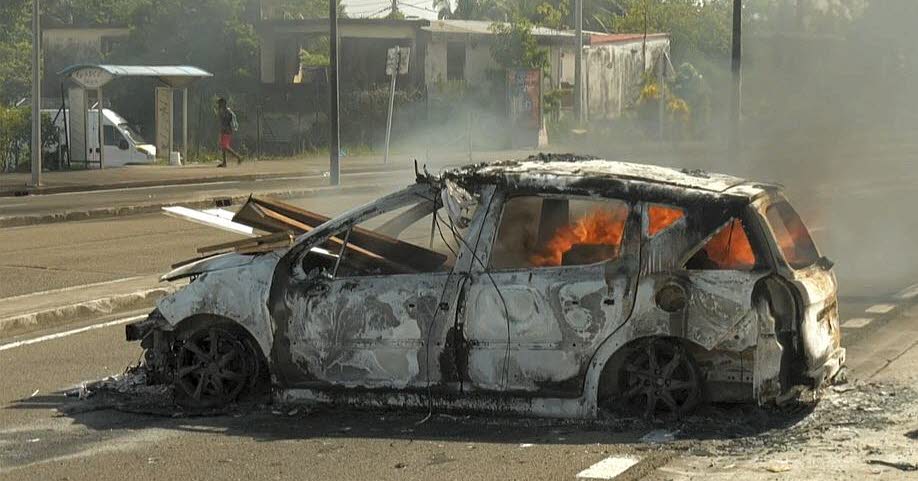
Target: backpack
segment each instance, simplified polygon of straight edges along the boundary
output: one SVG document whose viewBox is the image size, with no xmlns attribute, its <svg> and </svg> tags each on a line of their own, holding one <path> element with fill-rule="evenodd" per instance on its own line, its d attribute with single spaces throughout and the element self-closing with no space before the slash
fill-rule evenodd
<svg viewBox="0 0 918 481">
<path fill-rule="evenodd" d="M 239 126 L 236 115 L 235 114 L 232 110 L 228 109 L 227 110 L 229 111 L 231 118 L 231 125 L 232 129 L 234 132 L 238 131 L 239 127 Z"/>
</svg>

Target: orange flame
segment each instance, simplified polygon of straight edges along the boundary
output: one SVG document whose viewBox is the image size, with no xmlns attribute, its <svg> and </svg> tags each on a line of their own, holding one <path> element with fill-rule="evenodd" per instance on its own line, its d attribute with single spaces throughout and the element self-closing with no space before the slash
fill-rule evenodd
<svg viewBox="0 0 918 481">
<path fill-rule="evenodd" d="M 721 269 L 738 270 L 750 270 L 756 263 L 754 252 L 740 220 L 736 219 L 722 229 L 703 247 L 709 260 L 715 264 Z"/>
<path fill-rule="evenodd" d="M 683 217 L 684 217 L 684 210 L 674 207 L 659 205 L 651 205 L 648 210 L 648 218 L 649 222 L 648 229 L 648 236 L 652 237 L 665 229 Z"/>
<path fill-rule="evenodd" d="M 563 255 L 577 245 L 600 245 L 613 246 L 617 253 L 621 244 L 627 212 L 627 208 L 596 208 L 583 217 L 568 225 L 558 228 L 551 238 L 541 250 L 541 254 L 533 255 L 530 261 L 533 266 L 541 267 L 562 265 Z"/>
</svg>

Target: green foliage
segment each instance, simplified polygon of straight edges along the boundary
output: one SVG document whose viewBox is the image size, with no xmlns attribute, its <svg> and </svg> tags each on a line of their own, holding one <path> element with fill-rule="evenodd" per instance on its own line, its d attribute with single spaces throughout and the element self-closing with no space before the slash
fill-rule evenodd
<svg viewBox="0 0 918 481">
<path fill-rule="evenodd" d="M 433 8 L 438 10 L 438 18 L 443 19 L 478 20 L 499 20 L 505 18 L 504 0 L 434 0 L 433 4 Z"/>
<path fill-rule="evenodd" d="M 31 155 L 31 114 L 29 106 L 15 107 L 6 107 L 0 103 L 0 172 L 15 170 L 19 164 L 27 163 Z M 47 152 L 55 150 L 60 140 L 60 131 L 52 122 L 51 116 L 45 113 L 42 117 L 42 137 L 41 142 L 43 151 Z"/>
<path fill-rule="evenodd" d="M 0 105 L 9 104 L 29 95 L 31 84 L 31 2 L 27 0 L 3 0 L 0 4 Z"/>
<path fill-rule="evenodd" d="M 700 55 L 728 58 L 730 50 L 732 25 L 732 2 L 728 0 L 713 0 L 702 2 L 695 0 L 670 0 L 663 2 L 652 0 L 620 0 L 622 12 L 611 16 L 611 26 L 614 32 L 621 33 L 665 32 L 671 34 L 673 57 L 692 61 Z"/>
<path fill-rule="evenodd" d="M 75 25 L 91 25 L 95 24 L 110 25 L 126 25 L 131 19 L 131 13 L 146 0 L 45 0 L 41 3 L 44 16 L 50 18 L 60 23 Z"/>
<path fill-rule="evenodd" d="M 301 49 L 299 55 L 301 64 L 307 68 L 326 67 L 330 65 L 329 54 L 329 42 L 327 37 L 311 37 L 305 47 Z"/>
<path fill-rule="evenodd" d="M 532 32 L 533 24 L 528 18 L 516 17 L 509 23 L 495 23 L 491 25 L 491 30 L 496 35 L 491 47 L 491 54 L 497 64 L 506 69 L 525 68 L 547 69 L 549 62 L 548 49 L 539 46 Z"/>
</svg>

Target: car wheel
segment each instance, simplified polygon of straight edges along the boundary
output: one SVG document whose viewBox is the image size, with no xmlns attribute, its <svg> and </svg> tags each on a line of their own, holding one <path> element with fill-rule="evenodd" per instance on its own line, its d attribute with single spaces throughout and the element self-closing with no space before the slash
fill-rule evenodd
<svg viewBox="0 0 918 481">
<path fill-rule="evenodd" d="M 629 352 L 620 372 L 619 385 L 622 400 L 632 409 L 643 414 L 645 418 L 668 417 L 679 417 L 692 411 L 702 400 L 702 381 L 700 372 L 693 358 L 680 343 L 665 339 L 655 338 L 639 343 Z"/>
<path fill-rule="evenodd" d="M 219 407 L 234 402 L 253 381 L 258 370 L 257 358 L 248 343 L 238 335 L 230 330 L 218 327 L 208 327 L 195 332 L 182 343 L 178 350 L 174 379 L 176 400 L 183 406 L 198 408 Z"/>
</svg>

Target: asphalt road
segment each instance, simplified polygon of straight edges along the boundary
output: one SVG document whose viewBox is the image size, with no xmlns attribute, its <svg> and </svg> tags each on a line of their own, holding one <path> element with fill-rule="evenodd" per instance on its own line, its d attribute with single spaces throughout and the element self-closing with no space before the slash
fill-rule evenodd
<svg viewBox="0 0 918 481">
<path fill-rule="evenodd" d="M 125 366 L 136 361 L 140 351 L 137 345 L 124 342 L 121 324 L 18 347 L 0 349 L 0 480 L 112 480 L 135 479 L 189 480 L 208 479 L 220 480 L 429 479 L 458 480 L 495 479 L 574 479 L 578 472 L 610 456 L 635 455 L 645 459 L 673 460 L 681 454 L 641 441 L 641 437 L 662 426 L 634 420 L 608 420 L 600 422 L 568 422 L 434 413 L 425 423 L 426 412 L 337 410 L 271 406 L 256 407 L 211 417 L 175 417 L 161 412 L 123 411 L 117 405 L 84 401 L 62 394 L 82 382 L 120 373 Z M 879 370 L 881 377 L 901 377 L 913 369 L 918 346 L 917 311 L 909 309 L 849 347 L 857 354 L 849 361 L 855 377 L 864 378 L 876 371 L 863 362 L 880 355 L 896 360 Z M 716 408 L 702 413 L 720 420 L 761 418 L 748 408 Z M 781 426 L 798 422 L 799 418 L 773 415 Z M 682 435 L 705 440 L 711 434 L 686 432 Z M 748 429 L 734 436 L 756 434 Z M 707 448 L 691 448 L 695 455 Z"/>
<path fill-rule="evenodd" d="M 114 280 L 140 275 L 159 274 L 168 271 L 171 264 L 195 256 L 197 248 L 222 242 L 239 239 L 239 236 L 160 214 L 149 214 L 127 217 L 9 228 L 0 229 L 0 279 L 15 279 L 15 282 L 0 282 L 0 299 L 23 294 Z M 293 204 L 328 215 L 337 214 L 349 207 L 373 200 L 383 193 L 398 188 L 394 186 L 369 188 L 363 193 L 339 194 L 291 200 Z"/>
</svg>

